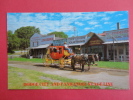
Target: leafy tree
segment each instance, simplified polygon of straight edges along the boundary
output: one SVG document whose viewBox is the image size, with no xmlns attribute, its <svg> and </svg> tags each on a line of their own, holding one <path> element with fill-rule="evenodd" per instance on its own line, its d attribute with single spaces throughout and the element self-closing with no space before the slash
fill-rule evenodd
<svg viewBox="0 0 133 100">
<path fill-rule="evenodd" d="M 12 31 L 9 30 L 7 33 L 8 33 L 8 52 L 12 53 L 13 52 L 12 47 L 12 43 L 11 45 L 12 41 Z"/>
<path fill-rule="evenodd" d="M 28 48 L 30 43 L 30 37 L 35 33 L 41 34 L 40 33 L 40 32 L 39 28 L 35 28 L 34 26 L 25 26 L 27 27 L 22 27 L 16 30 L 14 34 L 20 39 L 20 48 L 23 49 Z"/>
<path fill-rule="evenodd" d="M 68 38 L 68 35 L 63 32 L 55 32 L 57 31 L 49 33 L 47 34 L 50 35 L 55 34 L 55 37 L 66 38 Z"/>
<path fill-rule="evenodd" d="M 13 53 L 14 48 L 15 49 L 18 49 L 19 47 L 20 41 L 18 37 L 14 34 L 13 33 L 10 29 L 7 33 L 8 33 L 8 52 Z"/>
</svg>

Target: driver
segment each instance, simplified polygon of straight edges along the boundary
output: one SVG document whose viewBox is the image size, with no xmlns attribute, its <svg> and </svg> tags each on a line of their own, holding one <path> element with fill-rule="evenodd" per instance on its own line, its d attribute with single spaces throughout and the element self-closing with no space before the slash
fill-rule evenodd
<svg viewBox="0 0 133 100">
<path fill-rule="evenodd" d="M 66 43 L 65 41 L 64 44 L 65 50 L 68 50 L 69 53 L 72 53 L 71 47 L 70 49 Z"/>
</svg>

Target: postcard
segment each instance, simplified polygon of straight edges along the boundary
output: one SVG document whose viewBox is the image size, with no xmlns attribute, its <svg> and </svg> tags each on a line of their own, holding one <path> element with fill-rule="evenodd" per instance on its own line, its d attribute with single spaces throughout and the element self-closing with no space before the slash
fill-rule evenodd
<svg viewBox="0 0 133 100">
<path fill-rule="evenodd" d="M 28 13 L 7 13 L 7 22 L 8 44 L 8 89 L 130 89 L 129 80 L 129 28 L 128 11 L 106 11 L 102 12 L 60 12 L 56 13 L 52 12 L 50 13 L 46 12 L 42 13 L 36 13 L 32 12 Z"/>
</svg>

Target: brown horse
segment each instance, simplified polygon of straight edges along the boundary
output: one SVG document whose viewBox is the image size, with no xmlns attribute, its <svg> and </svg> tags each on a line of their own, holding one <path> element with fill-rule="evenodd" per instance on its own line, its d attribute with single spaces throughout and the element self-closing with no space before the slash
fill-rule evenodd
<svg viewBox="0 0 133 100">
<path fill-rule="evenodd" d="M 88 60 L 91 61 L 89 62 L 94 64 L 92 65 L 98 65 L 94 62 L 96 61 L 99 61 L 99 57 L 98 54 L 88 54 Z"/>
<path fill-rule="evenodd" d="M 77 70 L 75 69 L 75 65 L 76 63 L 80 64 L 81 68 L 82 66 L 81 71 L 84 71 L 84 65 L 88 64 L 88 71 L 90 68 L 90 61 L 88 59 L 88 55 L 74 55 L 73 57 L 72 55 L 71 62 L 71 68 L 72 66 L 73 70 Z"/>
</svg>

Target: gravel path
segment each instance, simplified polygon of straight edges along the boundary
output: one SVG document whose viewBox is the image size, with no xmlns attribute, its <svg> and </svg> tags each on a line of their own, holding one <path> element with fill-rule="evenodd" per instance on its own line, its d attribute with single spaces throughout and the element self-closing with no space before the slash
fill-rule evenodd
<svg viewBox="0 0 133 100">
<path fill-rule="evenodd" d="M 75 70 L 77 71 L 72 71 L 72 69 L 70 68 L 64 68 L 64 70 L 58 69 L 60 68 L 48 67 L 44 67 L 42 63 L 31 63 L 23 62 L 9 61 L 8 64 L 8 66 L 16 67 L 21 68 L 27 69 L 34 70 L 45 73 L 50 74 L 58 75 L 69 78 L 73 79 L 77 79 L 85 81 L 89 81 L 97 83 L 103 82 L 101 83 L 112 82 L 114 88 L 125 89 L 129 89 L 129 74 L 128 70 L 118 70 L 114 69 L 100 68 L 92 66 L 91 67 L 90 71 L 82 72 L 81 73 L 79 69 Z M 105 86 L 101 86 L 101 88 L 105 88 Z"/>
</svg>

